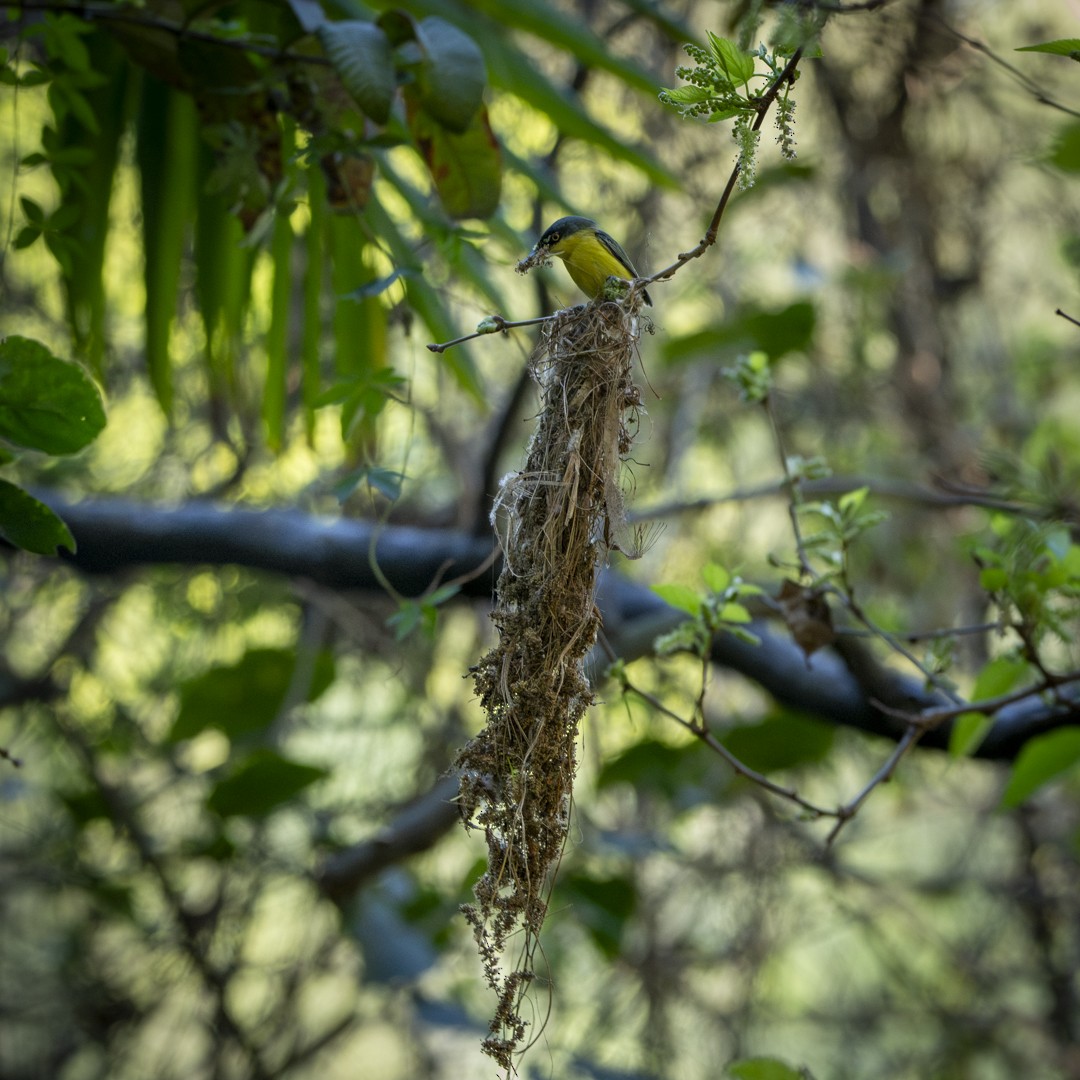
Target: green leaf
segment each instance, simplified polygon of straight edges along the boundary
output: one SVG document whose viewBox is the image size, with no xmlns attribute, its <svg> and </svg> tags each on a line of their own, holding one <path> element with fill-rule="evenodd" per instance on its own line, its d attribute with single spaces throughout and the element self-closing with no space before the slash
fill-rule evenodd
<svg viewBox="0 0 1080 1080">
<path fill-rule="evenodd" d="M 593 120 L 578 100 L 555 86 L 521 50 L 503 41 L 504 34 L 484 39 L 485 55 L 490 79 L 493 84 L 513 94 L 540 112 L 548 115 L 553 125 L 567 138 L 577 138 L 610 154 L 615 160 L 624 161 L 645 174 L 652 183 L 664 188 L 673 189 L 681 186 L 683 180 L 660 162 L 650 147 L 629 145 Z"/>
<path fill-rule="evenodd" d="M 197 114 L 192 98 L 151 78 L 144 78 L 140 102 L 137 150 L 142 206 L 146 293 L 146 356 L 151 382 L 158 401 L 166 415 L 171 412 L 173 389 L 170 347 L 172 323 L 176 313 L 186 236 L 191 222 L 199 135 Z"/>
<path fill-rule="evenodd" d="M 697 591 L 688 586 L 677 584 L 662 584 L 652 586 L 651 590 L 668 604 L 695 617 L 701 612 L 702 604 L 702 598 Z"/>
<path fill-rule="evenodd" d="M 708 32 L 708 36 L 712 52 L 721 68 L 730 79 L 733 85 L 745 84 L 752 76 L 755 68 L 754 57 L 740 49 L 736 43 Z"/>
<path fill-rule="evenodd" d="M 729 586 L 731 579 L 731 575 L 723 566 L 709 562 L 702 570 L 703 581 L 710 592 L 718 594 L 723 593 Z"/>
<path fill-rule="evenodd" d="M 578 873 L 564 875 L 559 878 L 557 891 L 559 908 L 569 907 L 579 922 L 585 927 L 597 948 L 607 959 L 612 960 L 619 956 L 623 937 L 627 924 L 635 910 L 637 897 L 634 882 L 627 876 L 601 878 Z"/>
<path fill-rule="evenodd" d="M 28 225 L 22 228 L 16 236 L 12 245 L 15 250 L 20 250 L 30 246 L 42 235 L 41 229 L 36 226 Z"/>
<path fill-rule="evenodd" d="M 1040 788 L 1056 777 L 1073 767 L 1080 759 L 1080 728 L 1066 728 L 1032 738 L 1023 747 L 1014 764 L 1010 778 L 1002 797 L 1002 805 L 1007 808 L 1014 808 L 1025 801 Z"/>
<path fill-rule="evenodd" d="M 1076 38 L 1060 39 L 1030 46 L 1019 47 L 1014 51 L 1025 52 L 1034 52 L 1065 56 L 1080 61 L 1080 39 Z"/>
<path fill-rule="evenodd" d="M 966 712 L 956 718 L 950 731 L 949 740 L 949 754 L 955 757 L 961 757 L 973 754 L 981 744 L 993 724 L 993 718 L 982 712 Z"/>
<path fill-rule="evenodd" d="M 420 102 L 415 93 L 406 93 L 408 124 L 422 156 L 429 170 L 446 213 L 453 218 L 488 217 L 498 209 L 501 192 L 501 159 L 498 143 L 490 126 L 486 108 L 480 107 L 467 131 L 457 134 L 443 126 Z"/>
<path fill-rule="evenodd" d="M 347 298 L 353 300 L 362 300 L 378 296 L 389 288 L 402 277 L 414 276 L 419 272 L 411 268 L 397 268 L 391 273 L 383 277 L 375 279 L 360 286 L 346 294 Z"/>
<path fill-rule="evenodd" d="M 865 486 L 844 493 L 838 500 L 838 508 L 844 513 L 857 511 L 861 506 L 869 493 L 869 487 Z"/>
<path fill-rule="evenodd" d="M 379 124 L 387 123 L 396 87 L 396 76 L 391 45 L 386 33 L 374 23 L 356 20 L 326 23 L 319 28 L 318 35 L 328 58 L 348 91 L 366 115 Z"/>
<path fill-rule="evenodd" d="M 598 790 L 621 784 L 629 784 L 635 791 L 652 793 L 685 807 L 699 802 L 707 796 L 703 784 L 713 763 L 695 742 L 678 748 L 653 739 L 645 739 L 629 748 L 617 757 L 604 765 L 597 779 Z"/>
<path fill-rule="evenodd" d="M 674 105 L 688 105 L 697 104 L 714 96 L 714 91 L 708 88 L 691 85 L 682 87 L 666 88 L 662 91 L 661 100 Z"/>
<path fill-rule="evenodd" d="M 106 418 L 100 394 L 95 384 L 79 365 L 58 358 L 39 342 L 14 335 L 0 341 L 0 436 L 20 446 L 53 454 L 68 454 L 76 452 L 94 439 L 105 426 Z"/>
<path fill-rule="evenodd" d="M 806 1074 L 796 1070 L 779 1060 L 770 1058 L 757 1057 L 743 1059 L 729 1065 L 727 1071 L 729 1076 L 736 1080 L 805 1080 Z"/>
<path fill-rule="evenodd" d="M 420 70 L 419 91 L 425 108 L 437 121 L 460 135 L 468 131 L 480 107 L 486 79 L 483 56 L 475 41 L 467 34 L 442 18 L 431 16 L 416 25 L 416 37 L 425 54 L 426 62 Z"/>
<path fill-rule="evenodd" d="M 1073 122 L 1061 128 L 1046 159 L 1048 163 L 1065 172 L 1070 173 L 1080 172 L 1080 122 Z"/>
<path fill-rule="evenodd" d="M 286 415 L 290 353 L 288 348 L 289 324 L 292 313 L 292 280 L 291 264 L 294 238 L 288 213 L 278 208 L 275 213 L 269 250 L 273 266 L 273 283 L 271 291 L 271 317 L 266 336 L 267 369 L 262 411 L 268 446 L 273 453 L 281 453 L 285 439 Z M 293 125 L 289 123 L 284 126 L 289 138 L 283 150 L 287 158 L 293 151 Z"/>
<path fill-rule="evenodd" d="M 827 758 L 834 744 L 835 731 L 833 727 L 791 712 L 779 712 L 761 722 L 733 728 L 724 734 L 722 741 L 726 748 L 748 766 L 758 771 L 766 773 L 819 762 Z"/>
<path fill-rule="evenodd" d="M 615 50 L 580 18 L 566 13 L 561 6 L 542 0 L 470 0 L 470 14 L 482 12 L 489 17 L 474 28 L 470 21 L 468 28 L 484 46 L 490 64 L 493 52 L 507 38 L 506 27 L 530 34 L 574 56 L 589 69 L 598 68 L 612 73 L 623 83 L 651 96 L 655 89 L 654 75 L 643 66 L 628 59 Z M 521 57 L 521 50 L 513 47 L 510 51 Z M 445 0 L 435 0 L 434 7 L 445 4 Z M 655 5 L 650 12 L 650 18 L 657 14 Z"/>
<path fill-rule="evenodd" d="M 239 816 L 264 817 L 295 797 L 298 793 L 329 774 L 329 770 L 291 760 L 270 749 L 261 748 L 254 751 L 238 764 L 234 771 L 215 785 L 208 798 L 209 808 L 223 817 Z"/>
<path fill-rule="evenodd" d="M 22 489 L 4 480 L 0 480 L 0 536 L 16 547 L 41 555 L 57 555 L 60 547 L 65 547 L 73 554 L 76 550 L 76 543 L 68 527 L 54 511 Z"/>
<path fill-rule="evenodd" d="M 184 683 L 180 689 L 180 710 L 168 738 L 174 742 L 191 738 L 209 728 L 216 728 L 234 739 L 265 731 L 278 716 L 293 681 L 297 658 L 295 649 L 250 649 L 236 664 L 214 668 Z M 305 700 L 312 701 L 322 694 L 334 679 L 334 665 L 331 653 L 319 652 L 315 658 Z"/>
<path fill-rule="evenodd" d="M 718 614 L 719 619 L 724 622 L 738 623 L 743 624 L 751 622 L 752 620 L 751 614 L 745 606 L 736 602 L 728 602 L 723 605 Z"/>
<path fill-rule="evenodd" d="M 971 693 L 971 701 L 978 702 L 1008 693 L 1030 672 L 1029 662 L 1014 656 L 1001 656 L 992 660 L 983 667 L 976 680 Z"/>
<path fill-rule="evenodd" d="M 45 225 L 45 216 L 44 212 L 38 203 L 31 199 L 25 196 L 20 196 L 20 204 L 27 221 L 40 227 Z"/>
<path fill-rule="evenodd" d="M 800 301 L 778 310 L 764 309 L 750 305 L 742 307 L 721 325 L 698 333 L 676 338 L 664 350 L 669 361 L 677 362 L 703 355 L 716 356 L 717 352 L 731 356 L 754 350 L 765 354 L 766 358 L 774 361 L 788 353 L 805 350 L 811 344 L 816 324 L 816 311 L 812 303 Z"/>
</svg>

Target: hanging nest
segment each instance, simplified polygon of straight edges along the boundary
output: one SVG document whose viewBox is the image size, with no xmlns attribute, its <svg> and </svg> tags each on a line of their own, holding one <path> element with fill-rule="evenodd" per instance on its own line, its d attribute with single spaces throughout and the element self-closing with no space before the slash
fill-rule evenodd
<svg viewBox="0 0 1080 1080">
<path fill-rule="evenodd" d="M 526 1036 L 521 1004 L 535 970 L 534 962 L 552 879 L 567 837 L 579 722 L 593 698 L 583 665 L 601 624 L 594 597 L 597 570 L 612 547 L 636 558 L 641 544 L 626 526 L 620 477 L 642 406 L 641 393 L 631 377 L 631 363 L 638 339 L 639 318 L 633 303 L 598 302 L 558 313 L 546 326 L 529 364 L 541 392 L 541 410 L 523 470 L 503 478 L 491 517 L 502 535 L 504 559 L 493 617 L 500 640 L 472 670 L 488 725 L 459 753 L 461 811 L 468 825 L 484 829 L 488 851 L 488 868 L 475 887 L 475 903 L 462 909 L 475 934 L 487 981 L 499 998 L 484 1050 L 509 1073 Z M 504 957 L 513 935 L 515 959 Z"/>
</svg>

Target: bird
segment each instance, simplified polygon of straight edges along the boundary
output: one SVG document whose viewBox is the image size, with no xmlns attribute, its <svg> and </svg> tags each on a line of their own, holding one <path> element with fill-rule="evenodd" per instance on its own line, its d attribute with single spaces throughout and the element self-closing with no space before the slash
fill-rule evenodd
<svg viewBox="0 0 1080 1080">
<path fill-rule="evenodd" d="M 632 262 L 620 245 L 592 219 L 579 216 L 566 216 L 557 220 L 545 230 L 525 263 L 551 256 L 560 257 L 576 285 L 592 299 L 603 296 L 608 276 L 634 280 L 639 276 Z M 648 292 L 643 290 L 642 296 L 646 305 L 653 306 Z"/>
</svg>

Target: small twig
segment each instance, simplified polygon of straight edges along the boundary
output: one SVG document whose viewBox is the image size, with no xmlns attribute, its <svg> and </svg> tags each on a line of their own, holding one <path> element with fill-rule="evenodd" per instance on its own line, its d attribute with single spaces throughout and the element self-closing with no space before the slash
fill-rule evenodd
<svg viewBox="0 0 1080 1080">
<path fill-rule="evenodd" d="M 430 343 L 426 346 L 431 352 L 442 353 L 452 347 L 476 338 L 499 332 L 504 333 L 508 330 L 547 322 L 557 317 L 557 312 L 556 314 L 518 321 L 509 321 L 498 315 L 488 316 L 481 325 L 483 328 L 464 336 L 442 343 Z"/>
<path fill-rule="evenodd" d="M 801 573 L 816 579 L 817 577 L 810 563 L 808 554 L 805 548 L 798 516 L 798 506 L 802 503 L 801 482 L 792 473 L 779 422 L 772 404 L 772 396 L 767 394 L 762 403 L 769 419 L 785 479 L 784 484 L 788 494 L 788 511 Z"/>
<path fill-rule="evenodd" d="M 890 780 L 903 757 L 914 747 L 923 733 L 922 729 L 913 724 L 908 727 L 904 735 L 878 771 L 855 797 L 838 809 L 836 815 L 838 820 L 826 838 L 826 845 L 831 846 L 841 830 L 856 814 L 875 788 Z"/>
<path fill-rule="evenodd" d="M 1031 79 L 1022 71 L 999 56 L 985 43 L 969 36 L 958 30 L 939 14 L 933 11 L 925 10 L 924 15 L 935 20 L 945 31 L 982 54 L 1005 71 L 1040 104 L 1046 105 L 1073 117 L 1080 117 L 1079 112 L 1051 98 Z"/>
<path fill-rule="evenodd" d="M 679 255 L 673 264 L 642 280 L 643 288 L 655 282 L 668 280 L 683 266 L 702 255 L 715 243 L 720 222 L 733 193 L 740 173 L 740 163 L 736 162 L 715 209 L 706 233 L 696 247 Z M 768 111 L 785 83 L 794 81 L 796 69 L 804 51 L 800 47 L 794 53 L 781 73 L 770 85 L 758 102 L 758 114 L 751 128 L 752 132 L 760 130 Z"/>
<path fill-rule="evenodd" d="M 739 775 L 777 796 L 792 802 L 815 818 L 836 817 L 838 812 L 821 807 L 805 799 L 794 789 L 780 785 L 745 764 L 725 747 L 708 728 L 704 721 L 688 720 L 670 708 L 654 695 L 635 686 L 624 677 L 622 683 L 625 692 L 634 694 L 659 713 L 674 721 L 697 738 L 726 761 L 729 766 Z"/>
<path fill-rule="evenodd" d="M 1055 310 L 1055 314 L 1063 318 L 1077 326 L 1080 327 L 1080 321 L 1059 308 Z"/>
<path fill-rule="evenodd" d="M 873 706 L 884 714 L 919 728 L 921 732 L 932 730 L 962 715 L 973 712 L 991 716 L 1009 706 L 1072 683 L 1080 683 L 1080 672 L 1073 672 L 1066 675 L 1054 676 L 1052 683 L 1043 682 L 999 696 L 968 702 L 959 702 L 955 705 L 934 707 L 915 713 L 889 706 L 879 700 L 872 701 Z"/>
</svg>

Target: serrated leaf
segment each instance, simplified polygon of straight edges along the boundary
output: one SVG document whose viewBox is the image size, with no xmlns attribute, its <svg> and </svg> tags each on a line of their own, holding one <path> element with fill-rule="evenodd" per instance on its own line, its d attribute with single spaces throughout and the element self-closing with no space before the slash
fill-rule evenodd
<svg viewBox="0 0 1080 1080">
<path fill-rule="evenodd" d="M 318 35 L 328 58 L 348 91 L 366 115 L 381 125 L 387 123 L 396 86 L 396 77 L 390 41 L 382 29 L 374 23 L 357 20 L 326 23 L 319 28 Z"/>
<path fill-rule="evenodd" d="M 68 527 L 54 511 L 22 489 L 4 480 L 0 480 L 0 536 L 16 547 L 38 554 L 56 556 L 61 546 L 73 553 L 76 551 L 76 543 Z"/>
<path fill-rule="evenodd" d="M 272 750 L 262 748 L 254 751 L 238 764 L 233 772 L 215 785 L 208 798 L 208 807 L 222 817 L 241 816 L 264 817 L 319 780 L 329 775 L 329 770 L 291 760 Z"/>
<path fill-rule="evenodd" d="M 93 381 L 79 365 L 57 358 L 40 342 L 14 335 L 0 342 L 0 436 L 20 446 L 53 454 L 68 454 L 76 452 L 94 439 L 105 426 L 106 418 L 100 394 Z"/>
<path fill-rule="evenodd" d="M 652 586 L 651 590 L 668 604 L 695 617 L 700 613 L 702 606 L 702 599 L 697 591 L 688 586 L 677 584 L 662 584 Z"/>
<path fill-rule="evenodd" d="M 728 75 L 733 85 L 745 84 L 753 74 L 755 66 L 754 57 L 741 50 L 736 43 L 709 32 L 708 36 L 712 52 L 723 71 Z"/>
<path fill-rule="evenodd" d="M 1066 728 L 1035 737 L 1025 743 L 1016 760 L 1008 783 L 1002 797 L 1002 805 L 1007 808 L 1013 808 L 1020 805 L 1046 784 L 1080 762 L 1080 728 Z"/>
<path fill-rule="evenodd" d="M 486 78 L 483 56 L 476 42 L 459 28 L 436 15 L 421 20 L 416 27 L 416 39 L 425 53 L 425 61 L 420 72 L 419 89 L 424 106 L 433 117 L 452 131 L 462 135 L 468 130 L 480 107 Z"/>
<path fill-rule="evenodd" d="M 713 90 L 693 85 L 683 86 L 685 87 L 669 88 L 662 90 L 663 99 L 672 104 L 681 105 L 697 104 L 715 95 Z"/>
</svg>

